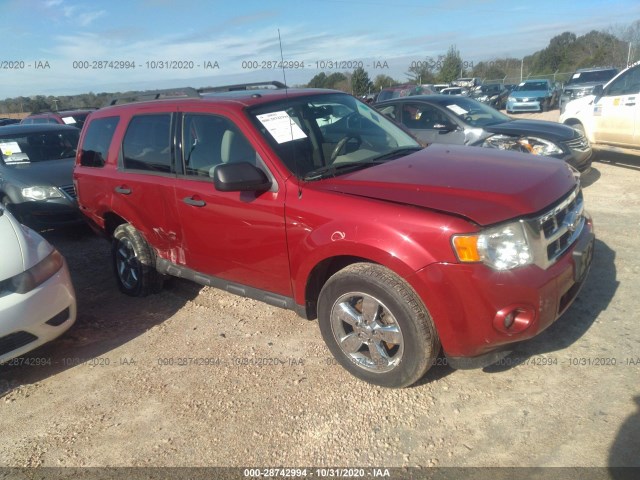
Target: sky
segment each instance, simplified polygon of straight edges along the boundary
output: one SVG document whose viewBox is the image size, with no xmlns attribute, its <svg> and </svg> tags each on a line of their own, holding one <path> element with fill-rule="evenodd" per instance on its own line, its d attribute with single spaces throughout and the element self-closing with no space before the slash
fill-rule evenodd
<svg viewBox="0 0 640 480">
<path fill-rule="evenodd" d="M 372 78 L 382 73 L 403 81 L 411 63 L 444 54 L 454 44 L 466 65 L 506 57 L 522 57 L 545 47 L 553 36 L 569 31 L 580 35 L 594 29 L 602 30 L 628 24 L 640 18 L 640 2 L 636 0 L 537 0 L 533 1 L 455 0 L 224 0 L 112 0 L 108 1 L 52 0 L 0 0 L 0 10 L 4 26 L 0 60 L 0 98 L 40 95 L 63 95 L 181 87 L 200 87 L 269 80 L 285 81 L 290 85 L 306 83 L 317 73 L 351 71 L 362 65 Z M 279 64 L 282 57 L 288 68 L 283 72 Z"/>
</svg>

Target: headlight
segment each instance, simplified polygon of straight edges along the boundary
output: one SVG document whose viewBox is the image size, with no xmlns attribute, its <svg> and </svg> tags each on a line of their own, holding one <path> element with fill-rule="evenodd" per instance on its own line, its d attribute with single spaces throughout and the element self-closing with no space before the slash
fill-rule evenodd
<svg viewBox="0 0 640 480">
<path fill-rule="evenodd" d="M 507 101 L 510 102 L 514 102 L 516 101 L 515 97 L 509 96 Z"/>
<path fill-rule="evenodd" d="M 63 257 L 57 250 L 53 250 L 47 257 L 28 270 L 4 281 L 0 282 L 0 295 L 4 293 L 17 293 L 22 294 L 27 293 L 36 288 L 57 273 L 63 267 Z"/>
<path fill-rule="evenodd" d="M 488 100 L 488 96 L 486 95 L 484 95 L 477 98 L 477 100 L 481 102 L 487 101 Z"/>
<path fill-rule="evenodd" d="M 550 156 L 564 154 L 563 150 L 554 143 L 547 140 L 535 137 L 516 137 L 504 135 L 495 135 L 488 138 L 483 142 L 482 147 L 495 148 L 503 150 L 510 150 L 530 153 L 536 155 Z"/>
<path fill-rule="evenodd" d="M 33 187 L 22 188 L 22 196 L 29 199 L 36 200 L 45 200 L 51 198 L 62 198 L 63 196 L 59 190 L 55 187 L 39 186 L 33 186 Z"/>
<path fill-rule="evenodd" d="M 496 270 L 508 270 L 533 263 L 533 258 L 523 226 L 520 222 L 515 222 L 487 229 L 477 234 L 467 235 L 453 235 L 452 240 L 452 245 L 459 261 L 465 263 L 472 263 L 481 262 Z"/>
</svg>

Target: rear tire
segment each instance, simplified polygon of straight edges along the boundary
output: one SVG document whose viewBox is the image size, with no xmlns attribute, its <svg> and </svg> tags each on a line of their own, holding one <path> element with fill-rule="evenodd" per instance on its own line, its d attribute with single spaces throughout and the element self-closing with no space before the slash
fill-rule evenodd
<svg viewBox="0 0 640 480">
<path fill-rule="evenodd" d="M 322 288 L 318 303 L 319 326 L 324 340 L 336 360 L 353 375 L 372 384 L 393 388 L 407 387 L 418 381 L 434 363 L 440 350 L 440 342 L 431 317 L 417 294 L 405 281 L 383 266 L 365 263 L 357 263 L 346 267 L 332 276 Z"/>
<path fill-rule="evenodd" d="M 155 254 L 142 235 L 131 224 L 122 224 L 116 228 L 113 235 L 112 252 L 112 258 L 114 270 L 119 288 L 124 293 L 131 296 L 142 297 L 162 290 L 164 278 L 155 268 Z"/>
</svg>

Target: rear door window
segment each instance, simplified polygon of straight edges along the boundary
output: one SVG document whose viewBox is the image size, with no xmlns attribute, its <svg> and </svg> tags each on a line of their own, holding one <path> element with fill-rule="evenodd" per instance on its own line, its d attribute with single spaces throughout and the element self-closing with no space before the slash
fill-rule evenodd
<svg viewBox="0 0 640 480">
<path fill-rule="evenodd" d="M 94 120 L 89 125 L 83 141 L 82 149 L 80 155 L 80 163 L 82 166 L 95 167 L 103 167 L 106 161 L 109 147 L 111 143 L 114 133 L 119 121 L 119 117 L 107 117 Z"/>
<path fill-rule="evenodd" d="M 171 124 L 172 115 L 168 113 L 164 114 L 139 115 L 132 118 L 127 128 L 122 147 L 123 159 L 123 165 L 125 169 L 130 169 L 161 173 L 172 173 Z"/>
</svg>

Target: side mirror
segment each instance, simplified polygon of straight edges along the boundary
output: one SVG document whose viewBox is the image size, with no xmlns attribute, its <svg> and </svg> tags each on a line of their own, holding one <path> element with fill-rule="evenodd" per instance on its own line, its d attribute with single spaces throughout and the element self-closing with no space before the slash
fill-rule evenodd
<svg viewBox="0 0 640 480">
<path fill-rule="evenodd" d="M 599 97 L 603 96 L 604 90 L 604 86 L 600 84 L 601 85 L 596 85 L 593 89 L 592 94 L 596 96 L 597 97 Z"/>
<path fill-rule="evenodd" d="M 215 188 L 220 191 L 268 191 L 271 187 L 271 182 L 263 171 L 247 162 L 239 162 L 235 163 L 221 164 L 216 166 L 213 174 Z"/>
</svg>

